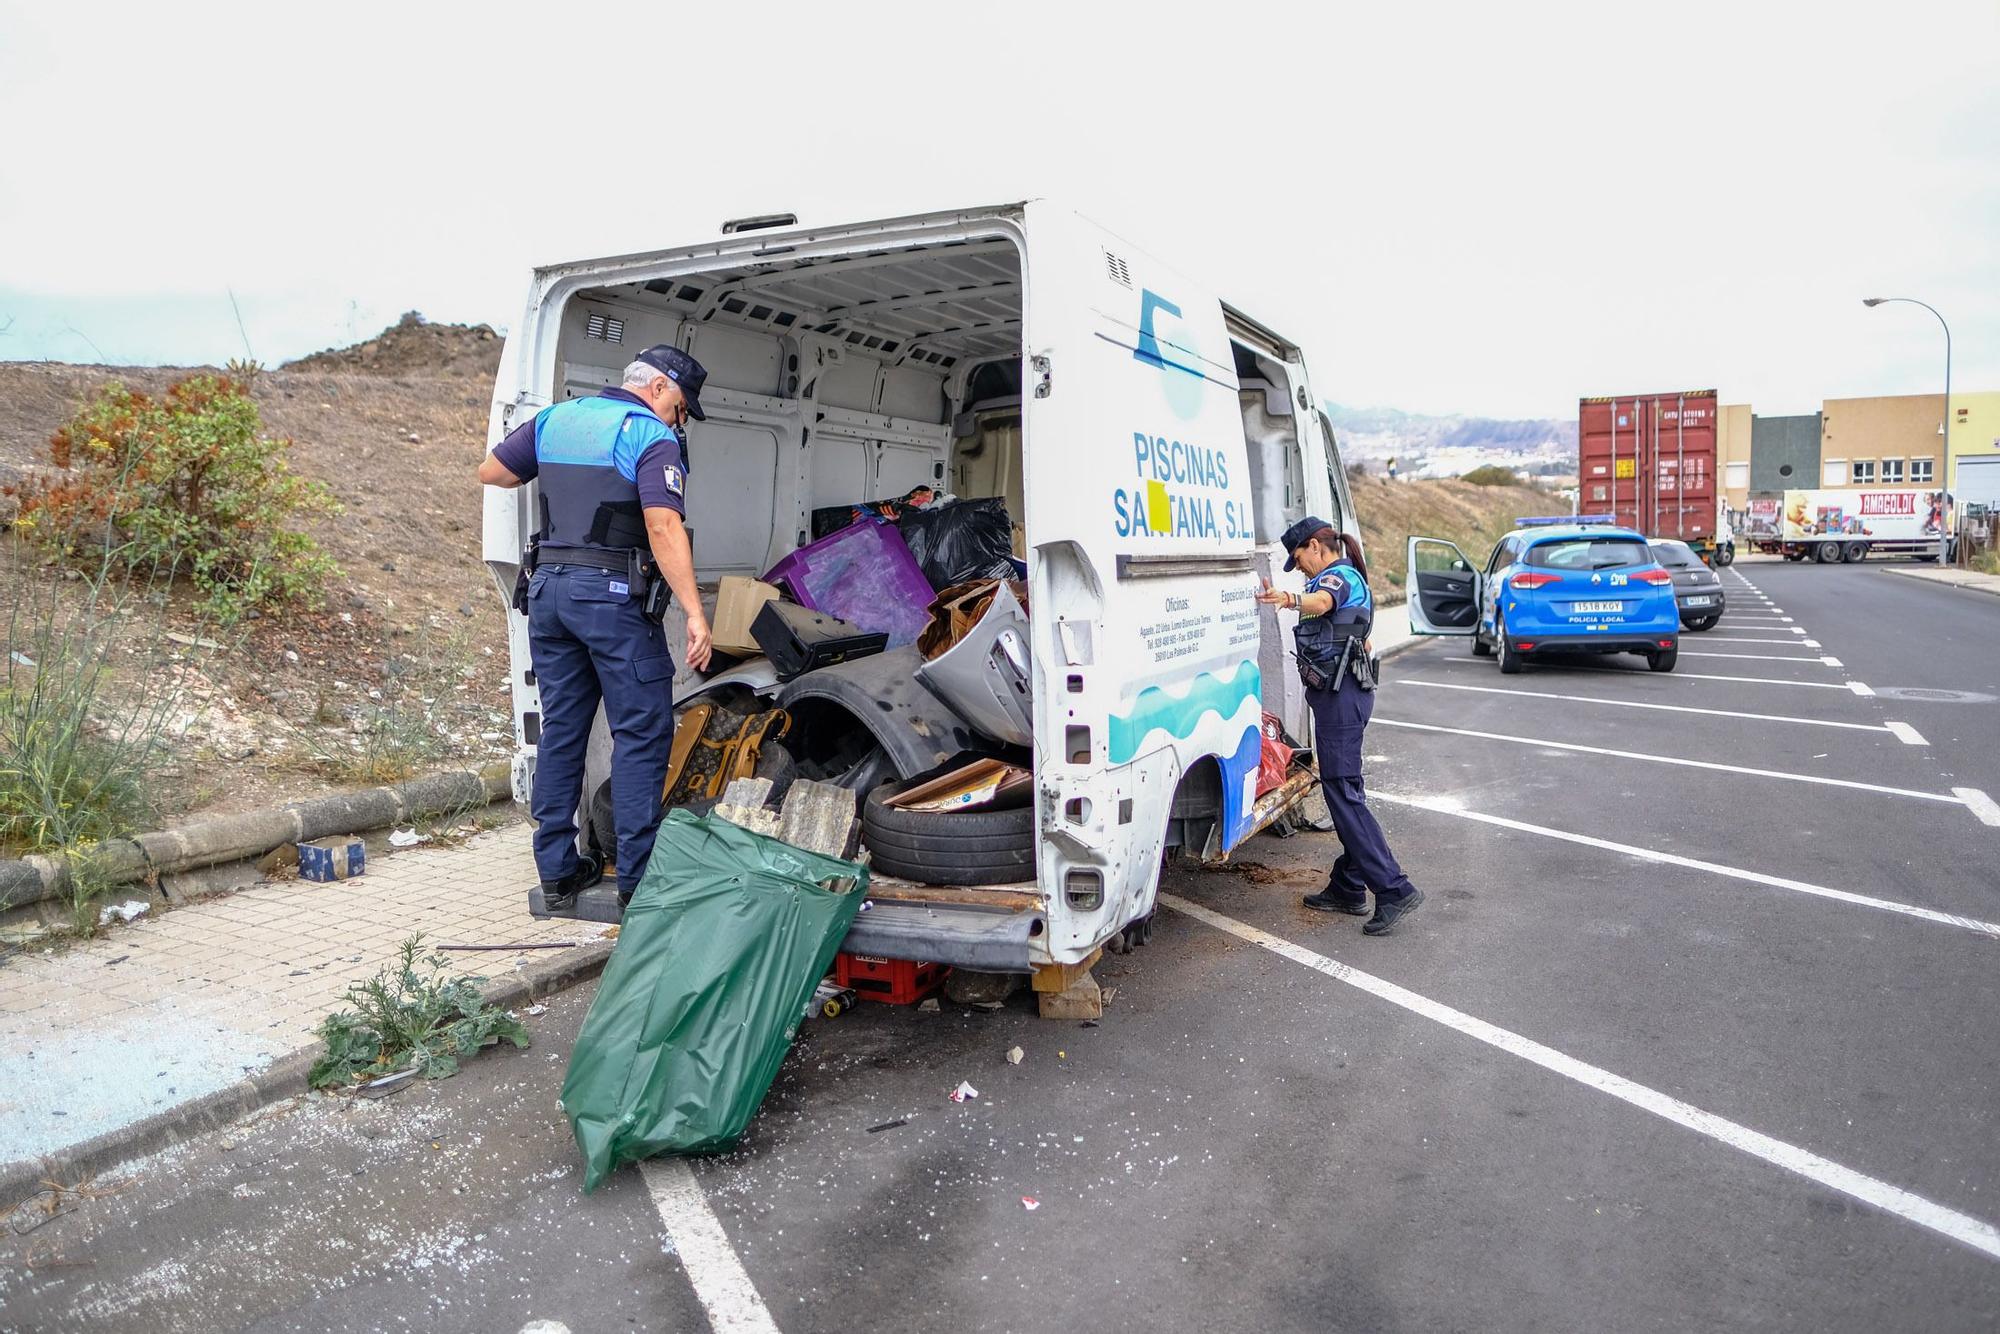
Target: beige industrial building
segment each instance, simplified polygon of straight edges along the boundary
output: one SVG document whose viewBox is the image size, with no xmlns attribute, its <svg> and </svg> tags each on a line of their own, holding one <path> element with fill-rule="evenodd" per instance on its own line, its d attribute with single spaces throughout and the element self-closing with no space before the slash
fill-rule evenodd
<svg viewBox="0 0 2000 1334">
<path fill-rule="evenodd" d="M 1951 490 L 1962 500 L 2000 504 L 2000 390 L 1952 394 L 1948 450 L 1942 393 L 1824 400 L 1818 415 L 1759 419 L 1748 404 L 1722 405 L 1718 421 L 1718 462 L 1726 502 L 1732 510 L 1744 510 L 1751 494 L 1793 489 L 1931 485 Z"/>
</svg>

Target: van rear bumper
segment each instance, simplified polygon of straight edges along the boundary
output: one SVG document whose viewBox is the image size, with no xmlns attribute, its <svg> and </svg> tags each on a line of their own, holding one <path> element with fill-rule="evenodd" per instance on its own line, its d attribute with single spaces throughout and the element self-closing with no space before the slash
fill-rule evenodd
<svg viewBox="0 0 2000 1334">
<path fill-rule="evenodd" d="M 1662 641 L 1676 645 L 1680 628 L 1677 620 L 1672 627 L 1648 634 L 1635 634 L 1625 629 L 1616 634 L 1575 635 L 1561 634 L 1544 636 L 1526 633 L 1508 637 L 1518 652 L 1532 656 L 1544 653 L 1637 653 L 1662 651 Z"/>
<path fill-rule="evenodd" d="M 841 948 L 848 952 L 887 958 L 934 962 L 986 972 L 1031 973 L 1037 962 L 1047 962 L 1048 916 L 1033 885 L 1012 889 L 982 890 L 924 886 L 879 878 L 871 883 L 867 908 L 856 917 Z"/>
</svg>

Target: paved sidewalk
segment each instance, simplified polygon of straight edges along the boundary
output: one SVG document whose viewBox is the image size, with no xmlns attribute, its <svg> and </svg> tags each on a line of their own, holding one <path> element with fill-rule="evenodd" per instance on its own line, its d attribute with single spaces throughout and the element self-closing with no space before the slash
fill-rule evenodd
<svg viewBox="0 0 2000 1334">
<path fill-rule="evenodd" d="M 2000 596 L 2000 576 L 1949 567 L 1940 569 L 1934 565 L 1891 565 L 1883 567 L 1890 573 L 1945 584 L 1953 587 Z"/>
<path fill-rule="evenodd" d="M 347 882 L 272 882 L 110 929 L 102 938 L 65 950 L 12 955 L 0 964 L 0 1118 L 0 1164 L 55 1153 L 238 1083 L 313 1043 L 311 1030 L 340 1003 L 349 984 L 372 976 L 413 932 L 432 943 L 599 942 L 606 928 L 596 924 L 532 919 L 525 907 L 534 876 L 528 824 L 522 822 L 476 836 L 461 846 L 372 854 L 367 874 Z M 569 950 L 453 953 L 457 969 L 497 981 L 580 952 Z"/>
</svg>

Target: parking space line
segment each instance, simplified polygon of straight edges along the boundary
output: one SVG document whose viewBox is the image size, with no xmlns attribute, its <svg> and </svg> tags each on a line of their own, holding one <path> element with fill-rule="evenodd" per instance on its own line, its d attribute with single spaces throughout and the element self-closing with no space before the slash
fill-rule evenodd
<svg viewBox="0 0 2000 1334">
<path fill-rule="evenodd" d="M 1179 913 L 1498 1049 L 1710 1139 L 1901 1218 L 2000 1260 L 2000 1228 L 1784 1141 L 1772 1137 L 1456 1009 L 1173 894 L 1162 892 L 1158 901 Z"/>
<path fill-rule="evenodd" d="M 1830 656 L 1821 656 L 1820 661 L 1826 666 L 1838 668 L 1843 666 L 1842 661 L 1836 657 Z"/>
<path fill-rule="evenodd" d="M 2000 939 L 2000 922 L 1990 922 L 1862 894 L 1595 837 L 1466 809 L 1451 798 L 1410 796 L 1370 791 L 1369 798 L 1620 854 L 1660 864 L 1677 866 L 1725 877 L 1901 915 Z"/>
<path fill-rule="evenodd" d="M 1710 674 L 1678 671 L 1672 674 L 1672 679 L 1759 684 L 1803 688 L 1846 689 L 1858 694 L 1873 695 L 1872 690 L 1858 682 L 1841 683 L 1791 680 L 1779 678 L 1759 678 L 1722 674 Z M 1493 670 L 1491 663 L 1470 658 L 1448 657 L 1432 657 L 1426 660 L 1433 665 L 1441 664 L 1479 669 L 1490 674 Z M 1614 672 L 1637 677 L 1639 672 L 1624 668 L 1591 663 L 1565 662 L 1562 670 L 1605 672 Z M 1804 661 L 1808 659 L 1775 658 L 1771 660 Z M 1396 677 L 1397 682 L 1408 678 Z"/>
<path fill-rule="evenodd" d="M 1573 743 L 1500 734 L 1378 717 L 1373 718 L 1374 725 L 1428 731 L 1525 745 L 1658 763 L 1781 780 L 1831 786 L 1965 806 L 1968 800 L 1957 793 L 1936 793 L 1809 774 L 1803 774 L 1589 746 Z"/>
<path fill-rule="evenodd" d="M 639 1164 L 647 1189 L 714 1330 L 745 1334 L 778 1334 L 778 1329 L 685 1160 L 674 1158 L 643 1159 Z"/>
<path fill-rule="evenodd" d="M 1402 684 L 1425 687 L 1604 705 L 1608 706 L 1679 712 L 1753 720 L 1829 727 L 1872 732 L 1892 732 L 1904 724 L 1871 724 L 1806 718 L 1628 700 L 1612 699 L 1527 690 L 1414 680 Z M 1912 744 L 1925 744 L 1920 737 Z"/>
<path fill-rule="evenodd" d="M 1982 822 L 1990 826 L 2000 826 L 2000 806 L 1982 790 L 1973 788 L 1954 788 L 1953 792 L 1973 811 Z"/>
<path fill-rule="evenodd" d="M 1883 726 L 1906 745 L 1927 746 L 1928 742 L 1915 728 L 1908 724 L 1895 721 L 1886 721 Z M 1959 794 L 1962 798 L 1965 794 L 1960 790 Z M 1973 804 L 1968 800 L 1967 805 Z M 1974 807 L 1975 813 L 1979 810 Z"/>
<path fill-rule="evenodd" d="M 1816 642 L 1793 639 L 1776 639 L 1733 636 L 1722 636 L 1711 634 L 1702 634 L 1701 643 L 1732 643 L 1798 646 L 1804 644 L 1814 647 L 1818 646 Z"/>
<path fill-rule="evenodd" d="M 1826 664 L 1823 658 L 1811 655 L 1781 655 L 1717 653 L 1700 650 L 1680 649 L 1679 655 L 1685 657 L 1704 657 L 1741 659 Z"/>
</svg>

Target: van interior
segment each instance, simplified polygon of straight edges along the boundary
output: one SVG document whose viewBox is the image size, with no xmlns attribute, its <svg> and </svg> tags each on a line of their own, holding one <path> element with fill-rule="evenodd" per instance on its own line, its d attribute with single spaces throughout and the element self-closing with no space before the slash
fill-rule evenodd
<svg viewBox="0 0 2000 1334">
<path fill-rule="evenodd" d="M 833 257 L 763 259 L 698 274 L 583 290 L 569 298 L 561 314 L 554 398 L 584 397 L 619 383 L 622 370 L 645 347 L 665 342 L 689 351 L 709 372 L 702 399 L 708 420 L 691 426 L 688 439 L 688 518 L 704 601 L 713 614 L 716 581 L 723 575 L 757 576 L 815 537 L 813 511 L 902 496 L 926 485 L 962 498 L 1003 496 L 1014 524 L 1015 556 L 1024 558 L 1030 539 L 1023 496 L 1022 264 L 1011 239 L 962 239 Z M 1264 352 L 1234 345 L 1259 544 L 1271 543 L 1305 511 L 1298 424 L 1283 367 Z M 1284 647 L 1266 616 L 1265 691 L 1273 706 Z M 681 627 L 673 613 L 666 629 L 680 670 L 676 695 L 695 684 L 679 652 Z"/>
</svg>

